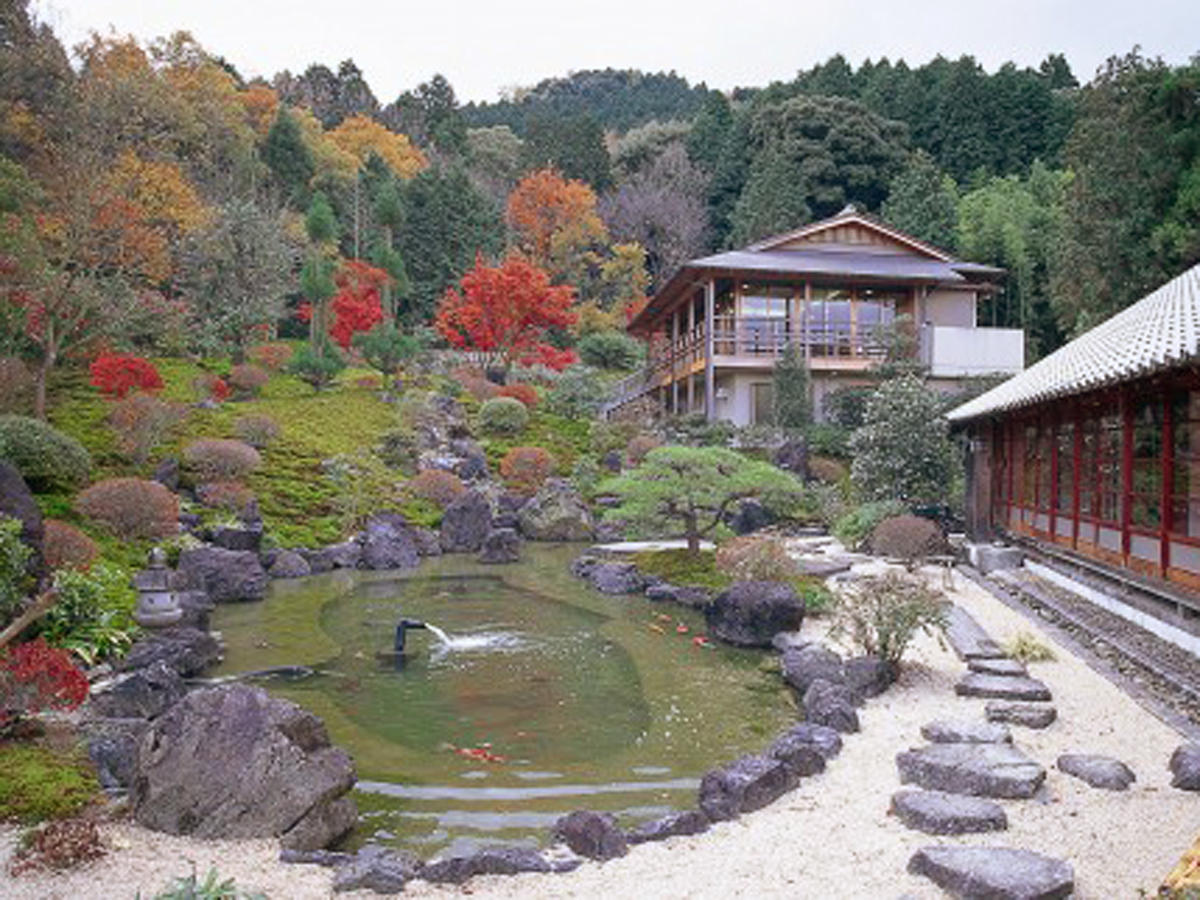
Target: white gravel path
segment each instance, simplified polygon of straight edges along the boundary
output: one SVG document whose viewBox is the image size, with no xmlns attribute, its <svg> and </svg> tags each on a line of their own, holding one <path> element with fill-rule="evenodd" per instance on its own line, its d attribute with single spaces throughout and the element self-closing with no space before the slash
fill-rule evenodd
<svg viewBox="0 0 1200 900">
<path fill-rule="evenodd" d="M 569 875 L 476 878 L 465 888 L 411 883 L 404 893 L 408 897 L 577 898 L 939 898 L 944 894 L 926 880 L 906 874 L 906 863 L 918 847 L 940 842 L 1020 847 L 1071 861 L 1080 900 L 1114 900 L 1151 894 L 1200 832 L 1200 796 L 1170 789 L 1166 763 L 1182 738 L 1065 650 L 1056 646 L 1058 660 L 1030 667 L 1053 690 L 1060 720 L 1044 732 L 1014 728 L 1017 746 L 1048 768 L 1047 801 L 1004 801 L 1011 828 L 998 834 L 939 839 L 909 831 L 888 814 L 889 797 L 900 787 L 893 758 L 898 751 L 922 744 L 919 727 L 933 719 L 981 717 L 984 701 L 956 698 L 952 687 L 966 668 L 947 648 L 921 637 L 900 684 L 862 710 L 863 733 L 847 737 L 845 748 L 825 774 L 812 778 L 768 809 L 714 827 L 708 834 L 635 847 L 626 858 L 601 865 L 589 863 Z M 103 860 L 68 875 L 12 878 L 0 871 L 0 897 L 16 900 L 111 900 L 151 896 L 174 877 L 211 866 L 243 887 L 283 900 L 331 897 L 331 873 L 316 867 L 278 865 L 275 842 L 199 842 L 155 834 L 124 823 L 104 829 L 113 852 Z M 1055 770 L 1053 762 L 1063 752 L 1101 753 L 1122 759 L 1137 772 L 1138 781 L 1125 793 L 1099 792 Z M 1001 643 L 1035 626 L 959 575 L 952 597 Z M 0 868 L 6 870 L 16 831 L 0 829 Z M 357 900 L 373 893 L 338 894 Z"/>
</svg>

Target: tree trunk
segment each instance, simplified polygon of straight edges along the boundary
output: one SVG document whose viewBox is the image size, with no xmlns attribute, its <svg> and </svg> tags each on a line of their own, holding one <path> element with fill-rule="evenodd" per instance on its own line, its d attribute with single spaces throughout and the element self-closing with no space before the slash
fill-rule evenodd
<svg viewBox="0 0 1200 900">
<path fill-rule="evenodd" d="M 54 355 L 48 352 L 40 362 L 34 374 L 35 393 L 34 398 L 34 416 L 43 421 L 47 420 L 47 389 L 49 377 L 54 363 Z"/>
<path fill-rule="evenodd" d="M 692 513 L 688 513 L 684 518 L 686 541 L 687 539 L 687 551 L 690 556 L 697 556 L 700 552 L 700 536 L 697 516 Z"/>
</svg>

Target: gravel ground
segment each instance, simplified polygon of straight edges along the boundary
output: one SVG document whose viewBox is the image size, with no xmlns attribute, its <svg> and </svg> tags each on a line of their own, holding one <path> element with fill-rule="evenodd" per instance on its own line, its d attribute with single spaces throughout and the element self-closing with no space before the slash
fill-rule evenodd
<svg viewBox="0 0 1200 900">
<path fill-rule="evenodd" d="M 708 834 L 634 848 L 627 857 L 601 866 L 591 863 L 568 875 L 478 878 L 462 889 L 411 882 L 404 894 L 411 897 L 584 898 L 611 896 L 681 898 L 904 898 L 927 900 L 944 896 L 931 882 L 906 874 L 907 861 L 919 847 L 939 842 L 1020 847 L 1071 861 L 1076 871 L 1077 897 L 1083 900 L 1135 900 L 1141 890 L 1151 894 L 1200 832 L 1200 796 L 1170 789 L 1167 760 L 1182 738 L 1060 646 L 1055 660 L 1031 668 L 1053 690 L 1060 720 L 1044 731 L 1014 730 L 1017 745 L 1049 770 L 1043 799 L 1004 802 L 1011 828 L 999 834 L 938 839 L 906 830 L 888 811 L 889 796 L 900 787 L 894 762 L 895 753 L 921 744 L 920 726 L 937 718 L 981 718 L 984 701 L 955 697 L 953 687 L 965 666 L 934 638 L 920 638 L 899 684 L 862 710 L 863 733 L 848 737 L 844 751 L 824 774 L 810 779 L 768 809 L 714 827 Z M 112 852 L 104 859 L 68 875 L 11 878 L 0 873 L 0 896 L 14 900 L 112 900 L 150 895 L 194 865 L 202 876 L 210 865 L 242 887 L 287 900 L 330 897 L 331 874 L 315 867 L 278 865 L 275 842 L 201 842 L 154 834 L 126 823 L 104 829 Z M 1102 753 L 1122 759 L 1137 772 L 1138 781 L 1123 794 L 1095 790 L 1053 768 L 1059 753 Z M 1001 643 L 1037 627 L 959 575 L 952 597 Z M 0 830 L 0 866 L 6 870 L 16 832 Z M 374 894 L 338 895 L 359 900 Z"/>
</svg>

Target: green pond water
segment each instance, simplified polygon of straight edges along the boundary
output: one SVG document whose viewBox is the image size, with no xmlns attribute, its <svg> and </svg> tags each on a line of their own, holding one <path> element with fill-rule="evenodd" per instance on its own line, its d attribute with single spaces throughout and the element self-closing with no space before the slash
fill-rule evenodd
<svg viewBox="0 0 1200 900">
<path fill-rule="evenodd" d="M 310 666 L 315 674 L 290 681 L 270 679 L 263 686 L 324 718 L 333 742 L 353 754 L 360 780 L 355 793 L 362 819 L 354 843 L 371 839 L 402 846 L 427 856 L 435 852 L 464 853 L 489 844 L 543 844 L 556 817 L 579 807 L 613 811 L 626 826 L 694 805 L 699 777 L 718 762 L 762 748 L 795 717 L 770 655 L 722 646 L 700 647 L 692 639 L 704 633 L 703 617 L 676 605 L 599 593 L 569 573 L 580 546 L 525 546 L 518 565 L 486 566 L 460 555 L 425 560 L 417 570 L 403 573 L 334 573 L 275 585 L 264 603 L 221 606 L 213 623 L 226 640 L 226 659 L 216 676 L 282 666 Z M 400 618 L 427 620 L 450 635 L 449 647 L 427 630 L 410 631 L 402 664 L 390 652 Z"/>
</svg>

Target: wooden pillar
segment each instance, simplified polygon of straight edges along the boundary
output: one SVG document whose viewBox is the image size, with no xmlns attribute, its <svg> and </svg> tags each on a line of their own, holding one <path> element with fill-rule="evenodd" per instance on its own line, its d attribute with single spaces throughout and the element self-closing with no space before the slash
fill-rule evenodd
<svg viewBox="0 0 1200 900">
<path fill-rule="evenodd" d="M 1121 537 L 1121 549 L 1123 565 L 1128 566 L 1131 549 L 1131 536 L 1130 529 L 1132 513 L 1133 475 L 1133 442 L 1134 430 L 1133 405 L 1127 385 L 1121 385 L 1118 400 L 1122 423 L 1121 478 L 1121 508 L 1120 515 Z"/>
<path fill-rule="evenodd" d="M 705 285 L 705 332 L 704 336 L 705 348 L 705 362 L 704 366 L 705 388 L 705 416 L 708 421 L 714 421 L 716 416 L 715 385 L 714 354 L 715 298 L 715 278 L 710 278 Z"/>
<path fill-rule="evenodd" d="M 690 415 L 695 409 L 695 373 L 689 372 L 687 379 L 687 411 Z"/>
<path fill-rule="evenodd" d="M 1072 526 L 1071 545 L 1073 549 L 1077 549 L 1080 526 L 1081 502 L 1081 485 L 1084 474 L 1082 464 L 1083 433 L 1083 425 L 1082 404 L 1076 399 L 1073 404 L 1074 437 L 1072 451 L 1073 485 L 1073 494 L 1071 502 Z"/>
<path fill-rule="evenodd" d="M 1018 458 L 1015 419 L 1011 416 L 1007 416 L 1005 423 L 1007 441 L 1006 450 L 1008 456 L 1008 462 L 1005 521 L 1004 526 L 1007 532 L 1012 526 L 1012 519 L 1014 510 L 1017 506 L 1017 497 L 1015 491 L 1015 472 Z"/>
<path fill-rule="evenodd" d="M 673 414 L 678 414 L 679 396 L 680 337 L 680 314 L 677 307 L 672 314 L 672 349 L 671 372 L 671 404 L 670 409 Z M 684 361 L 686 369 L 686 358 Z"/>
<path fill-rule="evenodd" d="M 1163 403 L 1161 445 L 1160 525 L 1160 574 L 1163 579 L 1167 579 L 1170 566 L 1170 534 L 1173 524 L 1173 506 L 1172 489 L 1174 478 L 1174 416 L 1170 390 L 1163 390 L 1160 394 Z"/>
<path fill-rule="evenodd" d="M 1061 420 L 1058 406 L 1052 406 L 1049 414 L 1050 460 L 1050 466 L 1048 514 L 1048 528 L 1051 541 L 1057 541 L 1057 518 L 1059 494 L 1060 462 L 1059 455 L 1059 431 Z"/>
</svg>

